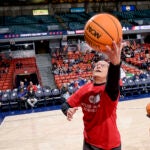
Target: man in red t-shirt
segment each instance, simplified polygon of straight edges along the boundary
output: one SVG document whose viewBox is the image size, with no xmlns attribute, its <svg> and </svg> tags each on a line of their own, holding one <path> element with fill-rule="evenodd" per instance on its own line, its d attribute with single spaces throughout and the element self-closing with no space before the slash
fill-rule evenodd
<svg viewBox="0 0 150 150">
<path fill-rule="evenodd" d="M 116 121 L 117 117 L 116 112 L 118 102 L 120 94 L 119 90 L 120 88 L 120 73 L 121 59 L 120 57 L 123 44 L 121 39 L 117 45 L 114 41 L 112 50 L 109 46 L 106 46 L 107 50 L 104 53 L 108 56 L 110 63 L 105 61 L 101 61 L 97 62 L 93 71 L 93 82 L 84 85 L 67 99 L 65 103 L 63 103 L 61 108 L 63 112 L 67 117 L 69 121 L 73 118 L 73 116 L 77 109 L 77 107 L 81 107 L 83 112 L 84 132 L 84 139 L 83 150 L 121 150 L 121 139 L 120 134 L 118 130 Z"/>
<path fill-rule="evenodd" d="M 37 86 L 32 83 L 34 82 L 30 81 L 28 86 L 27 89 L 29 91 L 30 91 L 30 87 L 32 87 L 33 91 L 36 92 L 37 90 Z"/>
</svg>

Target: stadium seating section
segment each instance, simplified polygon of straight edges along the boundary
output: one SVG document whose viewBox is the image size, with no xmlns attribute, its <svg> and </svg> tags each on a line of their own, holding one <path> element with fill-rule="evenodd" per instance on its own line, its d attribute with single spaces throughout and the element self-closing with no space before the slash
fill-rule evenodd
<svg viewBox="0 0 150 150">
<path fill-rule="evenodd" d="M 7 28 L 9 29 L 9 33 L 13 34 L 28 33 L 34 33 L 47 32 L 51 30 L 83 30 L 86 22 L 90 17 L 97 13 L 98 12 L 91 12 L 89 13 L 64 13 L 52 15 L 43 15 L 31 16 L 33 15 L 15 16 L 16 17 L 9 16 L 1 17 L 0 20 L 0 28 Z M 149 18 L 150 14 L 150 10 L 149 9 L 145 10 L 139 10 L 133 11 L 121 12 L 115 11 L 111 13 L 114 15 L 120 20 L 123 27 L 131 27 L 137 25 L 149 25 L 150 23 Z"/>
<path fill-rule="evenodd" d="M 37 107 L 61 104 L 63 100 L 62 97 L 62 93 L 61 88 L 64 83 L 70 84 L 70 80 L 75 81 L 80 77 L 87 79 L 92 79 L 92 71 L 91 71 L 92 66 L 91 61 L 94 56 L 94 53 L 86 53 L 83 57 L 83 61 L 78 63 L 74 64 L 72 68 L 72 72 L 68 74 L 54 74 L 54 80 L 56 84 L 56 88 L 52 89 L 48 87 L 43 86 L 40 74 L 36 62 L 36 58 L 34 57 L 14 58 L 10 60 L 7 59 L 2 61 L 4 64 L 8 64 L 8 66 L 2 67 L 0 69 L 0 107 L 1 111 L 7 110 L 7 111 L 16 109 L 19 110 L 26 109 L 24 105 L 24 108 L 17 97 L 16 75 L 23 75 L 35 73 L 37 76 L 38 83 L 41 87 L 36 91 L 36 97 L 38 100 Z M 31 15 L 17 16 L 6 16 L 0 17 L 0 29 L 5 28 L 9 29 L 8 33 L 13 34 L 36 33 L 46 32 L 60 30 L 60 31 L 65 30 L 75 31 L 76 30 L 83 30 L 85 24 L 87 20 L 98 12 L 92 12 L 88 13 L 82 12 L 84 13 L 60 13 L 53 15 L 39 15 L 35 16 Z M 147 68 L 143 68 L 143 64 L 147 62 L 148 59 L 145 52 L 147 49 L 150 56 L 150 44 L 144 44 L 140 45 L 135 42 L 131 40 L 128 46 L 132 48 L 133 52 L 138 49 L 142 49 L 142 52 L 138 53 L 131 57 L 125 57 L 122 64 L 122 67 L 126 74 L 128 78 L 122 79 L 121 94 L 121 98 L 132 96 L 139 96 L 143 94 L 150 94 L 150 74 L 147 72 L 150 72 Z M 150 18 L 149 20 L 150 13 L 150 9 L 145 10 L 141 10 L 121 12 L 116 11 L 112 12 L 120 21 L 123 27 L 131 27 L 137 25 L 150 25 Z M 63 57 L 58 59 L 52 56 L 51 63 L 56 65 L 60 67 L 64 67 L 68 68 L 69 64 L 63 62 L 65 61 Z M 76 59 L 82 57 L 82 55 L 79 51 L 73 52 L 68 50 L 67 56 L 67 60 Z M 133 80 L 131 79 L 135 74 L 139 74 L 143 69 L 147 71 L 145 79 Z M 79 74 L 75 72 L 77 68 L 80 68 L 83 72 Z M 16 64 L 19 62 L 22 64 L 22 67 L 17 68 Z M 144 59 L 140 60 L 142 56 Z M 88 67 L 90 70 L 87 70 Z M 0 65 L 2 65 L 1 61 Z"/>
<path fill-rule="evenodd" d="M 68 62 L 72 59 L 74 59 L 81 58 L 83 55 L 84 59 L 83 58 L 82 62 L 77 63 L 72 66 L 73 71 L 71 73 L 67 74 L 54 74 L 54 79 L 56 84 L 56 88 L 54 89 L 50 88 L 52 87 L 42 86 L 42 83 L 39 71 L 37 66 L 35 57 L 21 58 L 15 58 L 11 60 L 6 60 L 5 64 L 6 63 L 10 64 L 8 68 L 7 73 L 3 73 L 0 80 L 0 100 L 1 108 L 0 106 L 1 111 L 8 111 L 16 109 L 19 110 L 25 109 L 20 102 L 17 97 L 17 89 L 15 86 L 15 75 L 21 74 L 36 73 L 38 78 L 39 84 L 41 85 L 36 92 L 36 96 L 38 100 L 37 107 L 61 104 L 63 101 L 61 88 L 63 83 L 70 83 L 70 80 L 75 81 L 80 77 L 85 78 L 83 79 L 88 79 L 92 78 L 92 70 L 91 72 L 92 64 L 92 60 L 95 54 L 95 53 L 90 52 L 82 54 L 82 53 L 78 51 L 74 52 L 68 51 L 67 55 L 68 61 Z M 133 80 L 133 76 L 140 73 L 142 69 L 140 64 L 134 61 L 138 61 L 139 57 L 139 53 L 137 53 L 134 57 L 130 58 L 126 58 L 123 62 L 121 67 L 122 67 L 126 74 L 127 78 L 123 79 L 122 80 L 123 83 L 121 87 L 121 98 L 133 96 L 140 96 L 144 94 L 146 95 L 150 93 L 150 75 L 147 71 L 145 75 L 145 77 L 137 80 Z M 145 56 L 145 51 L 147 48 L 150 52 L 150 44 L 146 44 L 140 45 L 132 41 L 128 42 L 134 51 L 140 47 L 143 51 L 141 54 Z M 52 56 L 51 62 L 53 66 L 53 64 L 57 64 L 57 66 L 61 67 L 65 66 L 66 68 L 70 66 L 69 65 L 68 63 L 64 63 L 64 57 L 60 57 L 58 60 L 56 57 Z M 23 65 L 20 69 L 16 68 L 16 63 L 20 61 Z M 83 72 L 79 74 L 78 74 L 74 71 L 79 67 Z M 86 69 L 87 67 L 91 68 L 87 71 Z"/>
<path fill-rule="evenodd" d="M 15 83 L 15 79 L 16 75 L 22 74 L 26 75 L 27 74 L 36 73 L 38 77 L 39 83 L 41 83 L 41 79 L 38 68 L 37 69 L 36 61 L 35 57 L 31 57 L 27 58 L 17 58 L 10 60 L 12 61 L 8 60 L 4 60 L 3 62 L 9 64 L 9 67 L 7 67 L 7 72 L 1 73 L 0 84 L 0 90 L 5 91 L 3 90 L 12 89 L 16 86 Z M 22 63 L 22 67 L 18 69 L 16 67 L 17 62 L 18 62 Z M 2 72 L 4 70 L 5 72 L 6 68 L 1 68 Z"/>
</svg>

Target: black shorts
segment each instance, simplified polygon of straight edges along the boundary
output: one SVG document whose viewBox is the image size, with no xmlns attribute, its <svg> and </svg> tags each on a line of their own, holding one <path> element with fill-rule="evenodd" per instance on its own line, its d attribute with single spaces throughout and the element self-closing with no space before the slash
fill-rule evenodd
<svg viewBox="0 0 150 150">
<path fill-rule="evenodd" d="M 98 148 L 84 141 L 83 146 L 83 150 L 104 150 L 106 149 Z M 121 150 L 121 144 L 119 147 L 113 148 L 110 150 Z"/>
</svg>

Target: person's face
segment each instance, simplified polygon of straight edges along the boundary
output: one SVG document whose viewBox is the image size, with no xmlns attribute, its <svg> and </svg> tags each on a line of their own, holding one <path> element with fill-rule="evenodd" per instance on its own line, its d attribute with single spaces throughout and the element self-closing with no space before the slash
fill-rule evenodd
<svg viewBox="0 0 150 150">
<path fill-rule="evenodd" d="M 23 86 L 24 86 L 24 82 L 20 82 L 20 85 Z"/>
<path fill-rule="evenodd" d="M 106 80 L 109 64 L 105 61 L 100 61 L 96 63 L 93 71 L 93 78 L 95 82 L 95 83 L 99 83 L 106 82 Z"/>
<path fill-rule="evenodd" d="M 31 81 L 30 83 L 31 87 L 33 84 Z"/>
</svg>

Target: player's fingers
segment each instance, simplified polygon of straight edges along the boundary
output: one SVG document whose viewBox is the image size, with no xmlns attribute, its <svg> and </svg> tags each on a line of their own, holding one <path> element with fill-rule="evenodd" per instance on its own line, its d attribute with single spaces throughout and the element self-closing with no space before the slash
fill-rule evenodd
<svg viewBox="0 0 150 150">
<path fill-rule="evenodd" d="M 76 110 L 78 110 L 78 107 L 75 107 Z"/>
<path fill-rule="evenodd" d="M 118 43 L 119 45 L 120 47 L 122 43 L 122 38 L 120 38 Z"/>
<path fill-rule="evenodd" d="M 67 115 L 67 120 L 71 121 L 70 120 L 72 119 L 72 115 L 68 114 Z"/>
<path fill-rule="evenodd" d="M 112 51 L 110 46 L 106 45 L 106 50 L 102 52 L 105 54 L 109 56 L 110 54 L 111 56 Z"/>
<path fill-rule="evenodd" d="M 121 51 L 123 47 L 127 46 L 127 43 L 124 41 L 123 43 L 122 37 L 119 42 L 119 47 Z"/>
<path fill-rule="evenodd" d="M 73 114 L 73 112 L 69 111 L 67 112 L 67 116 L 72 116 Z"/>
<path fill-rule="evenodd" d="M 127 43 L 126 42 L 122 42 L 121 48 L 125 47 L 126 45 L 127 47 Z"/>
<path fill-rule="evenodd" d="M 106 52 L 112 51 L 111 50 L 110 46 L 106 45 Z M 104 50 L 104 52 L 105 52 L 105 51 Z"/>
<path fill-rule="evenodd" d="M 116 51 L 118 50 L 118 46 L 116 42 L 114 41 L 112 42 L 113 46 L 113 50 Z"/>
<path fill-rule="evenodd" d="M 74 110 L 75 113 L 78 109 L 78 107 L 75 107 Z"/>
<path fill-rule="evenodd" d="M 67 116 L 67 120 L 70 121 L 71 121 L 72 118 L 68 117 Z"/>
</svg>

